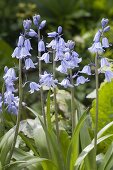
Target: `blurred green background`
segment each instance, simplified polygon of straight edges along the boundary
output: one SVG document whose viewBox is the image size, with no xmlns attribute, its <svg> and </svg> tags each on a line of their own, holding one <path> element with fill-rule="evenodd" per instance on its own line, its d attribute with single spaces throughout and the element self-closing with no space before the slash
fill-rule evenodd
<svg viewBox="0 0 113 170">
<path fill-rule="evenodd" d="M 108 34 L 109 39 L 111 44 L 113 43 L 113 37 L 112 39 L 113 31 L 113 1 L 111 0 L 72 0 L 21 0 L 23 1 L 17 0 L 0 0 L 0 88 L 2 85 L 2 81 L 3 69 L 5 65 L 9 66 L 13 66 L 17 64 L 17 62 L 15 59 L 11 59 L 12 52 L 16 45 L 17 40 L 19 35 L 22 31 L 22 20 L 28 18 L 32 19 L 33 14 L 40 14 L 42 18 L 47 20 L 47 25 L 44 31 L 44 36 L 48 32 L 56 30 L 60 24 L 63 28 L 63 35 L 66 40 L 71 39 L 76 42 L 76 50 L 84 60 L 80 66 L 80 69 L 86 64 L 93 61 L 93 56 L 92 58 L 86 48 L 90 47 L 95 33 L 100 26 L 100 22 L 103 17 L 109 19 L 110 21 L 111 30 Z M 87 106 L 91 104 L 92 100 L 90 99 L 86 99 L 87 94 L 89 94 L 95 88 L 94 77 L 91 77 L 91 82 L 84 85 L 78 87 L 75 94 L 77 99 L 85 105 Z M 113 58 L 112 53 L 112 47 L 104 54 L 108 57 Z M 31 102 L 29 98 L 29 93 L 24 100 L 31 104 L 36 100 L 35 95 Z M 103 75 L 100 79 L 100 84 L 104 80 Z M 29 78 L 32 74 L 30 71 Z"/>
</svg>

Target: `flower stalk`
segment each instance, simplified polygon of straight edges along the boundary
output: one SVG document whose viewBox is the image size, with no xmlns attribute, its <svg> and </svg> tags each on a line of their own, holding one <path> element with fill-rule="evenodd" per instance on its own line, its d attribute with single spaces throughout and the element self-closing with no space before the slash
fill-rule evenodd
<svg viewBox="0 0 113 170">
<path fill-rule="evenodd" d="M 55 119 L 56 127 L 56 131 L 58 142 L 59 140 L 59 131 L 58 118 L 57 104 L 56 93 L 56 88 L 54 88 L 54 100 L 55 114 Z M 54 80 L 56 76 L 56 70 L 55 72 L 56 66 L 55 55 L 55 51 L 53 51 L 53 76 Z"/>
<path fill-rule="evenodd" d="M 17 119 L 15 131 L 13 143 L 11 147 L 11 148 L 7 162 L 9 164 L 11 160 L 15 146 L 17 139 L 18 133 L 19 131 L 20 121 L 22 110 L 22 97 L 23 93 L 22 82 L 22 59 L 19 59 L 19 105 Z"/>
<path fill-rule="evenodd" d="M 43 114 L 44 123 L 45 127 L 47 127 L 46 118 L 44 106 L 44 100 L 43 89 L 41 86 L 40 90 L 41 102 L 42 116 Z M 41 57 L 41 52 L 38 50 L 39 66 L 39 78 L 42 73 L 42 69 L 40 57 Z M 40 31 L 38 28 L 38 44 L 40 40 Z"/>
<path fill-rule="evenodd" d="M 76 126 L 76 122 L 75 113 L 75 108 L 74 103 L 75 105 L 74 101 L 74 85 L 72 75 L 72 71 L 70 68 L 70 80 L 71 84 L 73 87 L 71 87 L 71 114 L 72 128 L 72 134 L 73 134 L 75 126 Z"/>
<path fill-rule="evenodd" d="M 94 144 L 95 154 L 97 151 L 97 139 L 98 125 L 98 107 L 99 103 L 98 94 L 98 85 L 99 87 L 98 83 L 99 85 L 98 74 L 98 53 L 96 53 L 95 62 L 95 73 L 96 87 L 96 111 L 95 124 L 95 131 Z"/>
</svg>

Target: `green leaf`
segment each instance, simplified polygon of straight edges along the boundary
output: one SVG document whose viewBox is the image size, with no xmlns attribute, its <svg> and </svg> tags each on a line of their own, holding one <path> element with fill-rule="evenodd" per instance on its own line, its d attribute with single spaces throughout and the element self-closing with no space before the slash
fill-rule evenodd
<svg viewBox="0 0 113 170">
<path fill-rule="evenodd" d="M 87 110 L 86 110 L 81 117 L 76 127 L 71 140 L 70 143 L 67 154 L 66 169 L 68 170 L 70 170 L 68 169 L 73 170 L 74 166 L 74 164 L 78 156 L 78 145 L 79 133 L 82 126 L 87 116 Z"/>
<path fill-rule="evenodd" d="M 85 122 L 84 123 L 80 131 L 80 141 L 82 150 L 91 143 L 91 138 L 89 133 L 88 126 L 87 124 L 89 123 Z M 95 168 L 95 153 L 93 149 L 86 157 L 84 160 L 84 162 L 82 166 L 81 167 L 81 168 L 85 166 L 85 169 L 90 170 Z M 81 112 L 82 114 L 81 110 L 81 106 L 79 106 L 78 109 L 78 114 L 77 114 L 80 118 L 81 116 Z"/>
<path fill-rule="evenodd" d="M 69 144 L 70 144 L 70 140 L 69 136 L 65 130 L 60 130 L 60 137 L 59 135 L 61 147 L 64 163 L 66 164 L 66 158 L 68 150 Z"/>
<path fill-rule="evenodd" d="M 12 145 L 12 144 L 14 137 L 14 133 L 15 127 L 14 127 L 11 129 L 5 134 L 0 142 L 0 160 L 2 165 L 5 165 L 7 158 L 7 156 Z"/>
<path fill-rule="evenodd" d="M 100 166 L 99 165 L 99 170 L 105 170 L 107 168 L 105 168 L 107 164 L 108 166 L 108 163 L 111 157 L 113 157 L 113 141 L 112 143 L 108 149 L 105 155 L 104 154 L 104 158 Z M 112 165 L 113 167 L 113 163 L 112 161 Z"/>
<path fill-rule="evenodd" d="M 98 128 L 99 130 L 106 126 L 106 124 L 111 123 L 109 122 L 113 121 L 113 81 L 112 81 L 108 83 L 106 82 L 102 83 L 99 90 L 99 109 L 98 124 Z M 104 142 L 100 145 L 99 146 L 100 152 L 104 150 L 104 152 L 105 152 L 111 142 L 112 137 L 111 139 L 106 140 L 106 142 Z M 95 115 L 96 103 L 94 99 L 92 106 L 91 113 L 92 119 L 95 125 Z M 108 131 L 108 133 L 112 133 L 113 129 L 113 127 L 111 127 Z"/>
<path fill-rule="evenodd" d="M 85 148 L 81 153 L 77 159 L 75 163 L 75 167 L 79 167 L 82 162 L 82 160 L 83 162 L 85 158 L 88 154 L 94 147 L 94 142 L 93 142 Z M 112 134 L 111 134 L 104 136 L 100 138 L 97 140 L 97 144 L 101 143 L 102 142 L 112 136 L 113 136 Z"/>
<path fill-rule="evenodd" d="M 14 169 L 22 170 L 22 168 L 24 168 L 29 167 L 29 166 L 34 164 L 41 163 L 45 162 L 46 163 L 50 162 L 52 167 L 55 167 L 56 168 L 52 161 L 49 160 L 44 158 L 40 158 L 36 157 L 37 158 L 32 158 L 28 159 L 25 161 L 14 161 L 16 162 L 9 164 L 11 165 L 6 165 L 9 166 L 8 169 L 9 170 L 16 170 Z M 47 170 L 49 170 L 48 168 Z"/>
</svg>

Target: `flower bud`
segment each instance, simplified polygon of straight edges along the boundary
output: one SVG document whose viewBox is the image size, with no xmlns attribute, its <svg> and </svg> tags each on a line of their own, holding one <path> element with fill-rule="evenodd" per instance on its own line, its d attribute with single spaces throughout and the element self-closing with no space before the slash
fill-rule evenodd
<svg viewBox="0 0 113 170">
<path fill-rule="evenodd" d="M 25 30 L 29 30 L 31 27 L 32 21 L 28 19 L 23 21 L 23 26 Z"/>
<path fill-rule="evenodd" d="M 60 25 L 58 28 L 58 34 L 61 34 L 62 32 L 62 27 Z"/>
<path fill-rule="evenodd" d="M 103 28 L 108 24 L 109 20 L 104 18 L 101 20 L 102 28 Z"/>
<path fill-rule="evenodd" d="M 38 26 L 39 25 L 40 15 L 34 15 L 33 18 L 33 22 L 35 26 Z"/>
<path fill-rule="evenodd" d="M 46 20 L 44 20 L 40 23 L 39 28 L 39 29 L 43 29 L 44 28 L 46 24 Z"/>
<path fill-rule="evenodd" d="M 106 32 L 110 30 L 110 26 L 108 26 L 104 28 L 103 31 L 104 32 Z"/>
</svg>

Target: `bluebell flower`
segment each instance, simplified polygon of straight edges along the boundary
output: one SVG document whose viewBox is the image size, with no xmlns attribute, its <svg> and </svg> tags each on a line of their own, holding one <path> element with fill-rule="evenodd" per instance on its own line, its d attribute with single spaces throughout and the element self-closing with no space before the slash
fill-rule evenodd
<svg viewBox="0 0 113 170">
<path fill-rule="evenodd" d="M 71 58 L 68 62 L 69 67 L 70 69 L 74 69 L 75 67 L 79 67 L 79 65 L 78 65 L 82 60 L 82 59 L 77 57 L 71 56 Z"/>
<path fill-rule="evenodd" d="M 25 48 L 29 51 L 32 49 L 31 44 L 29 39 L 25 39 L 24 44 Z"/>
<path fill-rule="evenodd" d="M 64 56 L 66 60 L 69 60 L 67 61 L 71 60 L 71 56 L 70 52 L 65 52 Z"/>
<path fill-rule="evenodd" d="M 62 32 L 62 27 L 60 25 L 58 28 L 58 34 L 61 34 Z"/>
<path fill-rule="evenodd" d="M 102 32 L 103 31 L 99 30 L 98 31 L 95 35 L 93 41 L 96 43 L 100 41 L 100 38 L 102 34 Z"/>
<path fill-rule="evenodd" d="M 74 48 L 75 44 L 75 42 L 71 40 L 68 40 L 66 44 L 65 42 L 65 46 L 71 50 Z"/>
<path fill-rule="evenodd" d="M 33 18 L 33 22 L 35 26 L 38 26 L 39 25 L 40 17 L 41 19 L 40 15 L 34 15 Z"/>
<path fill-rule="evenodd" d="M 45 53 L 38 59 L 43 60 L 44 60 L 46 64 L 49 63 L 50 63 L 49 58 L 50 58 L 49 53 Z"/>
<path fill-rule="evenodd" d="M 64 86 L 64 88 L 70 87 L 74 87 L 73 86 L 70 82 L 68 78 L 64 78 L 66 79 L 63 79 L 61 83 L 58 83 L 62 86 Z"/>
<path fill-rule="evenodd" d="M 58 71 L 62 73 L 67 74 L 67 69 L 68 71 L 69 66 L 68 62 L 66 60 L 62 60 L 61 63 L 61 65 L 57 68 L 55 69 Z"/>
<path fill-rule="evenodd" d="M 60 67 L 59 65 L 57 69 L 56 67 L 56 70 L 64 74 L 67 74 L 67 67 L 63 67 L 61 64 Z"/>
<path fill-rule="evenodd" d="M 2 111 L 2 106 L 3 102 L 2 99 L 2 95 L 0 93 L 0 114 Z"/>
<path fill-rule="evenodd" d="M 61 49 L 62 47 L 63 52 L 65 49 L 64 50 L 65 47 L 65 42 L 63 38 L 61 37 L 59 37 L 58 44 Z"/>
<path fill-rule="evenodd" d="M 5 65 L 4 70 L 5 75 L 8 70 L 8 67 L 6 66 Z"/>
<path fill-rule="evenodd" d="M 106 82 L 111 82 L 111 80 L 113 77 L 113 72 L 108 70 L 109 71 L 105 71 L 105 79 L 108 81 Z"/>
<path fill-rule="evenodd" d="M 33 93 L 35 92 L 33 91 L 39 91 L 41 86 L 38 84 L 34 82 L 31 82 L 30 85 L 30 91 L 28 92 Z"/>
<path fill-rule="evenodd" d="M 103 48 L 102 47 L 101 42 L 97 42 L 99 43 L 93 43 L 93 45 L 89 48 L 87 49 L 92 53 L 98 53 L 96 52 L 101 53 L 103 52 Z"/>
<path fill-rule="evenodd" d="M 31 56 L 31 55 L 28 50 L 25 46 L 23 46 L 20 51 L 20 54 L 19 59 L 26 58 L 24 57 L 30 56 Z"/>
<path fill-rule="evenodd" d="M 46 20 L 44 20 L 40 23 L 39 28 L 39 29 L 43 29 L 44 28 L 46 24 Z"/>
<path fill-rule="evenodd" d="M 5 82 L 6 90 L 7 92 L 11 92 L 11 93 L 16 91 L 14 87 L 14 81 L 18 80 L 17 79 L 15 72 L 16 71 L 12 68 L 8 69 L 7 68 L 7 72 L 6 70 L 5 73 L 3 77 L 3 78 Z"/>
<path fill-rule="evenodd" d="M 28 19 L 27 19 L 23 21 L 23 25 L 24 29 L 28 31 L 31 27 L 32 21 Z"/>
<path fill-rule="evenodd" d="M 48 35 L 48 37 L 53 38 L 54 38 L 59 34 L 56 32 L 50 32 L 52 33 L 47 33 Z"/>
<path fill-rule="evenodd" d="M 25 60 L 25 66 L 26 70 L 30 69 L 31 68 L 35 68 L 35 66 L 33 62 L 30 58 L 29 58 Z"/>
<path fill-rule="evenodd" d="M 82 77 L 84 76 L 81 76 L 77 77 L 77 78 L 75 86 L 77 86 L 81 84 L 83 84 L 89 81 L 89 79 L 87 78 Z"/>
<path fill-rule="evenodd" d="M 104 28 L 103 31 L 104 32 L 108 32 L 110 30 L 110 26 L 108 26 Z"/>
<path fill-rule="evenodd" d="M 54 62 L 55 61 L 63 60 L 64 56 L 64 54 L 61 48 L 57 49 L 55 56 Z"/>
<path fill-rule="evenodd" d="M 18 113 L 19 99 L 18 97 L 15 97 L 13 93 L 9 92 L 5 92 L 4 95 L 4 104 L 7 105 L 9 113 L 10 112 L 16 114 Z"/>
<path fill-rule="evenodd" d="M 17 80 L 16 74 L 14 68 L 8 68 L 10 69 L 6 69 L 8 70 L 6 71 L 4 76 L 3 77 L 4 80 L 9 79 L 11 79 L 13 81 Z"/>
<path fill-rule="evenodd" d="M 80 71 L 80 73 L 84 73 L 88 75 L 91 75 L 91 70 L 90 66 L 87 65 L 83 67 L 82 71 Z"/>
<path fill-rule="evenodd" d="M 109 68 L 110 64 L 107 59 L 108 58 L 101 58 L 101 68 L 105 66 L 108 66 Z"/>
<path fill-rule="evenodd" d="M 20 47 L 16 47 L 13 52 L 12 54 L 12 58 L 15 58 L 15 56 L 18 60 L 20 58 L 20 54 L 21 48 Z"/>
<path fill-rule="evenodd" d="M 102 39 L 102 47 L 107 48 L 109 47 L 109 43 L 107 38 L 105 37 L 103 38 Z"/>
<path fill-rule="evenodd" d="M 28 36 L 33 37 L 37 37 L 39 35 L 32 29 L 30 29 L 28 33 Z"/>
<path fill-rule="evenodd" d="M 103 28 L 108 24 L 109 20 L 105 18 L 104 17 L 101 21 L 102 27 Z"/>
<path fill-rule="evenodd" d="M 47 86 L 49 88 L 53 87 L 54 88 L 55 88 L 57 83 L 58 83 L 58 81 L 56 78 L 54 81 L 53 76 L 53 75 L 46 72 L 44 72 L 44 75 L 40 75 L 40 82 L 41 86 Z"/>
<path fill-rule="evenodd" d="M 79 54 L 77 52 L 73 51 L 72 52 L 72 56 L 75 57 L 79 57 Z M 81 60 L 82 60 L 82 59 L 81 58 Z"/>
<path fill-rule="evenodd" d="M 41 52 L 45 52 L 45 45 L 43 40 L 40 40 L 38 44 L 38 51 Z"/>
<path fill-rule="evenodd" d="M 10 106 L 9 104 L 7 109 L 9 113 L 12 113 L 16 115 L 18 114 L 18 108 L 13 102 Z"/>
<path fill-rule="evenodd" d="M 24 44 L 24 36 L 22 35 L 18 37 L 20 38 L 19 39 L 17 45 L 18 47 L 22 47 Z"/>
<path fill-rule="evenodd" d="M 57 42 L 54 38 L 50 43 L 45 46 L 48 48 L 56 49 L 57 43 Z"/>
</svg>

